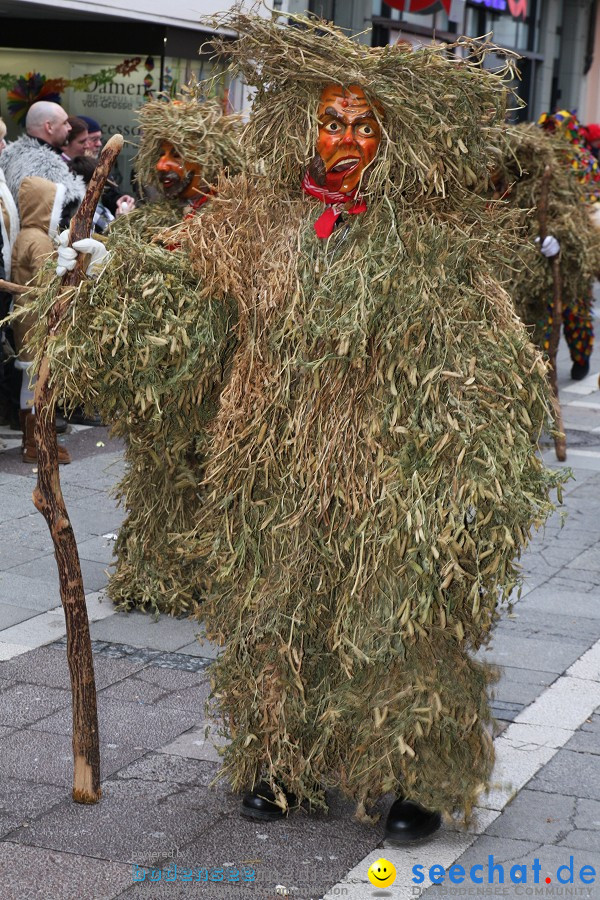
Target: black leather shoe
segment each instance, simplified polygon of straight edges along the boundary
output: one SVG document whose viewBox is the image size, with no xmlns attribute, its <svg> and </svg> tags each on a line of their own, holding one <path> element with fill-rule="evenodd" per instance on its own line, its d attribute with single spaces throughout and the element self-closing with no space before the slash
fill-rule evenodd
<svg viewBox="0 0 600 900">
<path fill-rule="evenodd" d="M 403 844 L 425 839 L 438 830 L 441 824 L 441 815 L 437 812 L 432 812 L 408 800 L 398 799 L 393 804 L 388 814 L 385 827 L 385 839 L 393 842 Z"/>
<path fill-rule="evenodd" d="M 57 434 L 64 434 L 68 429 L 68 424 L 64 418 L 56 413 L 55 418 L 55 430 Z"/>
<path fill-rule="evenodd" d="M 264 821 L 275 821 L 286 817 L 290 807 L 296 806 L 296 797 L 284 791 L 288 805 L 288 810 L 283 810 L 275 801 L 275 796 L 267 782 L 261 781 L 254 789 L 246 794 L 243 798 L 241 806 L 241 815 L 246 818 Z"/>
<path fill-rule="evenodd" d="M 87 415 L 82 407 L 76 407 L 71 413 L 65 416 L 66 421 L 72 424 L 76 424 L 90 426 L 100 426 L 103 424 L 100 415 Z"/>
<path fill-rule="evenodd" d="M 577 381 L 581 380 L 586 377 L 589 373 L 590 365 L 589 360 L 587 360 L 582 364 L 574 362 L 571 369 L 571 379 Z"/>
</svg>

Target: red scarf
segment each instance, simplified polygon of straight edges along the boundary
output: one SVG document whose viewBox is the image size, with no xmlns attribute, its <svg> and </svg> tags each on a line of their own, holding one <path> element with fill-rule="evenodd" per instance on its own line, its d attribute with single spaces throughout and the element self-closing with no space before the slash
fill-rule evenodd
<svg viewBox="0 0 600 900">
<path fill-rule="evenodd" d="M 189 209 L 187 213 L 184 218 L 187 219 L 193 218 L 198 210 L 210 199 L 211 194 L 200 194 L 189 201 L 186 205 Z"/>
<path fill-rule="evenodd" d="M 333 232 L 336 221 L 343 212 L 353 215 L 365 212 L 367 208 L 366 202 L 357 193 L 357 189 L 348 194 L 328 190 L 316 184 L 307 171 L 302 182 L 303 191 L 327 204 L 327 208 L 315 222 L 314 227 L 317 236 L 322 239 L 330 237 Z"/>
</svg>

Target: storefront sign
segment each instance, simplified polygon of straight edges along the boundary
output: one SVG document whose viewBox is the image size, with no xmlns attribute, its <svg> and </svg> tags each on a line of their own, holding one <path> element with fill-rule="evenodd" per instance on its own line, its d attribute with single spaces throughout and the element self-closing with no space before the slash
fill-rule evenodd
<svg viewBox="0 0 600 900">
<path fill-rule="evenodd" d="M 430 14 L 438 10 L 443 9 L 450 15 L 451 0 L 385 0 L 388 6 L 399 10 L 414 13 Z M 497 12 L 506 12 L 515 18 L 527 19 L 528 0 L 470 0 L 473 4 L 480 5 Z"/>
<path fill-rule="evenodd" d="M 512 17 L 526 19 L 528 12 L 528 0 L 470 0 L 471 4 L 483 6 L 488 9 L 498 12 L 509 13 Z"/>
<path fill-rule="evenodd" d="M 444 9 L 449 15 L 451 6 L 451 0 L 384 0 L 388 6 L 398 10 L 414 13 L 430 14 L 439 10 Z"/>
</svg>

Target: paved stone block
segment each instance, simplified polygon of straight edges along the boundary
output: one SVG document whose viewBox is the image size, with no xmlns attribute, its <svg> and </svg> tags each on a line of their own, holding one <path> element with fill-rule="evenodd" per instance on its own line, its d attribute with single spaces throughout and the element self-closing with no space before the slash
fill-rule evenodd
<svg viewBox="0 0 600 900">
<path fill-rule="evenodd" d="M 206 716 L 206 705 L 210 692 L 210 684 L 207 677 L 200 687 L 189 687 L 174 691 L 156 701 L 156 705 L 187 710 L 196 714 L 199 720 L 203 720 Z"/>
<path fill-rule="evenodd" d="M 71 712 L 71 695 L 69 691 L 49 687 L 41 685 L 23 684 L 18 684 L 10 687 L 0 693 L 0 723 L 6 726 L 21 727 L 45 718 L 48 714 L 68 706 L 69 716 Z"/>
<path fill-rule="evenodd" d="M 52 542 L 48 528 L 44 519 L 38 512 L 32 509 L 31 513 L 16 520 L 0 523 L 0 545 L 4 547 L 12 547 L 20 544 L 29 548 L 37 549 L 41 551 L 40 555 L 52 552 Z"/>
<path fill-rule="evenodd" d="M 530 615 L 534 610 L 543 615 L 542 625 L 548 624 L 550 616 L 558 615 L 565 615 L 567 611 L 570 616 L 577 617 L 585 617 L 589 619 L 600 619 L 600 604 L 590 597 L 589 593 L 580 593 L 576 591 L 555 590 L 549 584 L 533 590 L 521 601 L 515 604 L 515 613 L 519 613 L 522 605 L 525 612 Z"/>
<path fill-rule="evenodd" d="M 256 871 L 255 897 L 276 897 L 275 888 L 279 883 L 289 888 L 291 897 L 322 897 L 325 892 L 345 875 L 348 869 L 380 843 L 382 838 L 382 825 L 370 826 L 361 825 L 348 818 L 349 809 L 344 808 L 343 814 L 318 814 L 310 815 L 300 812 L 277 824 L 277 840 L 273 842 L 269 826 L 244 820 L 236 814 L 218 821 L 198 839 L 179 850 L 178 861 L 182 866 L 202 867 L 251 865 Z"/>
<path fill-rule="evenodd" d="M 101 536 L 108 533 L 117 533 L 124 518 L 124 513 L 119 510 L 92 509 L 72 504 L 69 510 L 69 516 L 78 543 L 84 542 L 94 536 Z M 98 588 L 89 588 L 93 590 Z"/>
<path fill-rule="evenodd" d="M 79 900 L 92 897 L 96 900 L 112 900 L 131 884 L 131 870 L 129 866 L 93 859 L 86 855 L 78 856 L 71 853 L 57 853 L 35 847 L 17 847 L 12 843 L 2 843 L 0 847 L 0 870 L 2 874 L 2 900 L 20 900 L 37 897 L 55 900 Z"/>
<path fill-rule="evenodd" d="M 510 726 L 495 742 L 496 762 L 492 777 L 492 788 L 488 794 L 482 796 L 477 803 L 479 807 L 501 810 L 534 775 L 544 765 L 553 757 L 556 752 L 554 748 L 542 747 L 535 745 L 524 745 L 520 742 L 512 743 Z"/>
<path fill-rule="evenodd" d="M 590 716 L 600 704 L 600 682 L 583 682 L 579 679 L 565 676 L 559 680 L 533 704 L 521 712 L 517 718 L 517 722 L 545 725 L 554 722 L 559 724 L 561 728 L 576 730 L 586 718 Z"/>
<path fill-rule="evenodd" d="M 181 652 L 209 659 L 215 659 L 223 652 L 223 648 L 219 647 L 216 643 L 209 641 L 206 637 L 205 628 L 203 623 L 196 623 L 197 636 L 193 642 L 179 649 Z"/>
<path fill-rule="evenodd" d="M 137 676 L 139 679 L 147 681 L 160 686 L 168 691 L 180 691 L 187 688 L 199 688 L 203 689 L 208 680 L 206 672 L 191 672 L 169 668 L 158 667 L 153 665 L 149 665 L 140 671 Z"/>
<path fill-rule="evenodd" d="M 231 803 L 227 808 L 223 798 L 208 790 L 196 786 L 189 788 L 174 784 L 119 779 L 104 782 L 102 802 L 91 806 L 78 805 L 69 801 L 57 806 L 31 823 L 28 829 L 17 829 L 10 838 L 20 843 L 77 853 L 124 863 L 136 862 L 142 865 L 168 855 L 174 847 L 181 847 L 208 831 L 223 814 L 223 807 L 232 811 Z"/>
<path fill-rule="evenodd" d="M 19 542 L 17 543 L 13 541 L 8 549 L 6 547 L 0 559 L 0 570 L 8 570 L 12 568 L 34 560 L 42 554 L 39 548 L 30 547 Z"/>
<path fill-rule="evenodd" d="M 528 748 L 532 746 L 540 746 L 558 749 L 566 745 L 573 733 L 570 729 L 564 729 L 552 724 L 543 725 L 533 724 L 526 724 L 518 722 L 513 722 L 510 726 L 509 736 L 511 743 L 516 747 L 521 747 Z"/>
<path fill-rule="evenodd" d="M 600 548 L 596 547 L 591 547 L 580 554 L 566 567 L 569 569 L 575 569 L 579 572 L 584 571 L 588 571 L 600 573 Z"/>
<path fill-rule="evenodd" d="M 124 701 L 142 706 L 151 705 L 159 698 L 167 698 L 171 695 L 160 687 L 149 682 L 138 679 L 134 676 L 128 678 L 104 688 L 101 693 L 102 701 L 111 700 Z"/>
<path fill-rule="evenodd" d="M 166 754 L 218 763 L 222 758 L 218 750 L 225 745 L 225 739 L 219 734 L 218 729 L 213 723 L 203 721 L 191 729 L 180 735 L 173 741 L 160 748 L 161 752 Z"/>
<path fill-rule="evenodd" d="M 546 643 L 544 639 L 523 638 L 513 635 L 508 635 L 497 632 L 494 636 L 492 645 L 477 654 L 480 659 L 500 665 L 510 665 L 516 668 L 534 669 L 560 674 L 586 651 L 594 639 L 592 635 L 588 641 L 567 641 Z"/>
<path fill-rule="evenodd" d="M 87 457 L 76 459 L 67 467 L 61 470 L 61 483 L 74 485 L 78 488 L 88 488 L 100 491 L 110 491 L 121 478 L 123 474 L 125 465 L 121 452 L 104 453 L 100 461 L 98 457 Z"/>
<path fill-rule="evenodd" d="M 575 813 L 576 798 L 560 794 L 549 796 L 540 792 L 523 789 L 513 801 L 487 829 L 487 834 L 514 839 L 537 841 L 541 843 L 557 843 L 562 836 L 572 828 L 571 820 Z"/>
<path fill-rule="evenodd" d="M 39 558 L 33 561 L 11 569 L 10 576 L 14 574 L 36 580 L 41 579 L 50 585 L 54 586 L 58 592 L 58 573 L 56 560 L 53 554 Z M 108 580 L 105 564 L 81 558 L 80 561 L 85 593 L 98 591 L 104 587 Z"/>
<path fill-rule="evenodd" d="M 65 634 L 66 628 L 64 618 L 51 613 L 45 612 L 34 616 L 27 620 L 4 630 L 0 634 L 0 640 L 35 648 L 53 642 L 58 638 Z"/>
<path fill-rule="evenodd" d="M 24 655 L 0 664 L 0 677 L 11 680 L 70 690 L 70 680 L 65 647 L 53 645 L 30 650 Z M 143 664 L 130 661 L 129 659 L 113 659 L 94 656 L 94 667 L 97 687 L 101 688 L 123 679 L 141 669 Z"/>
<path fill-rule="evenodd" d="M 5 603 L 43 612 L 56 607 L 61 603 L 58 581 L 54 582 L 49 582 L 43 578 L 27 577 L 12 570 L 0 572 L 0 604 Z"/>
<path fill-rule="evenodd" d="M 495 701 L 505 703 L 516 705 L 521 707 L 534 701 L 547 687 L 542 684 L 538 684 L 530 682 L 522 682 L 512 679 L 507 679 L 503 672 L 500 679 L 492 688 L 492 695 Z"/>
<path fill-rule="evenodd" d="M 94 622 L 106 618 L 114 614 L 114 606 L 103 591 L 98 591 L 85 594 L 86 605 L 88 616 L 88 622 Z M 62 605 L 53 609 L 49 610 L 49 614 L 59 616 L 64 622 L 64 611 Z"/>
<path fill-rule="evenodd" d="M 175 669 L 192 672 L 209 672 L 212 660 L 202 657 L 191 656 L 180 651 L 168 653 L 161 653 L 158 651 L 138 651 L 141 652 L 153 652 L 157 654 L 153 659 L 149 660 L 149 665 L 158 667 Z"/>
<path fill-rule="evenodd" d="M 65 788 L 54 785 L 36 784 L 27 781 L 15 780 L 3 780 L 0 784 L 0 837 L 6 836 L 10 832 L 19 827 L 28 827 L 32 820 L 50 809 L 60 801 L 70 797 L 69 791 Z"/>
<path fill-rule="evenodd" d="M 7 603 L 0 603 L 0 640 L 2 640 L 2 631 L 14 625 L 31 618 L 37 614 L 37 611 L 16 605 L 14 606 Z"/>
<path fill-rule="evenodd" d="M 0 642 L 0 662 L 8 660 L 25 653 L 30 649 L 22 645 L 12 644 L 5 642 Z"/>
<path fill-rule="evenodd" d="M 6 737 L 0 739 L 0 780 L 14 779 L 61 786 L 71 789 L 73 780 L 73 760 L 71 736 L 52 734 L 27 729 L 14 732 Z M 126 745 L 117 745 L 101 741 L 101 775 L 105 779 L 126 764 L 142 756 L 145 750 Z"/>
<path fill-rule="evenodd" d="M 503 619 L 499 624 L 495 634 L 501 636 L 509 635 L 523 639 L 540 639 L 549 645 L 566 640 L 577 642 L 596 641 L 600 636 L 600 619 L 572 614 L 566 615 L 554 614 L 550 615 L 540 614 L 539 610 L 527 611 L 527 597 L 522 602 L 515 606 L 515 613 L 512 617 Z M 593 604 L 593 594 L 589 594 L 589 604 Z M 549 646 L 549 652 L 553 648 Z"/>
<path fill-rule="evenodd" d="M 102 564 L 105 568 L 115 562 L 113 551 L 115 542 L 112 538 L 107 538 L 103 536 L 96 536 L 78 544 L 78 548 L 80 559 L 94 561 Z"/>
<path fill-rule="evenodd" d="M 588 681 L 600 681 L 600 641 L 599 641 L 592 647 L 568 669 L 567 674 L 573 677 Z"/>
<path fill-rule="evenodd" d="M 523 708 L 523 704 L 497 700 L 492 700 L 490 706 L 493 716 L 499 720 L 508 722 L 512 722 L 518 714 Z"/>
<path fill-rule="evenodd" d="M 163 615 L 157 622 L 149 616 L 139 612 L 135 611 L 128 613 L 118 613 L 101 622 L 94 623 L 91 628 L 91 633 L 94 640 L 114 641 L 128 644 L 134 647 L 173 651 L 193 642 L 198 628 L 198 623 L 188 619 L 177 619 Z"/>
<path fill-rule="evenodd" d="M 98 695 L 98 707 L 99 732 L 102 740 L 117 745 L 128 745 L 138 749 L 153 749 L 160 747 L 191 727 L 197 720 L 197 714 L 185 710 L 143 705 L 104 699 L 103 694 Z M 71 710 L 64 710 L 37 722 L 35 726 L 36 730 L 59 735 L 71 735 Z"/>
<path fill-rule="evenodd" d="M 555 575 L 552 582 L 554 587 L 558 590 L 564 591 L 571 589 L 575 589 L 579 592 L 590 593 L 596 593 L 598 589 L 598 582 L 594 573 L 585 573 L 574 570 L 569 570 L 568 576 L 563 568 L 559 574 Z"/>
<path fill-rule="evenodd" d="M 121 779 L 134 779 L 156 783 L 166 782 L 185 785 L 192 785 L 204 787 L 210 787 L 218 772 L 219 766 L 212 762 L 166 754 L 160 751 L 148 753 L 143 757 L 120 770 L 114 777 Z"/>
<path fill-rule="evenodd" d="M 556 755 L 532 780 L 528 786 L 531 790 L 542 791 L 546 793 L 561 793 L 587 799 L 600 800 L 600 756 L 578 753 L 565 749 L 560 749 Z"/>
<path fill-rule="evenodd" d="M 600 715 L 595 714 L 583 723 L 581 727 L 573 736 L 565 746 L 565 749 L 591 754 L 600 754 Z"/>
</svg>

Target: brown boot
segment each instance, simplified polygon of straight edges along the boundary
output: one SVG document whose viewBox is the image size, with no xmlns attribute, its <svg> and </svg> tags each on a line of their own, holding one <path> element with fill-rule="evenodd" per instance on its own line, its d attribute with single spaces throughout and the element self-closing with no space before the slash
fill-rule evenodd
<svg viewBox="0 0 600 900">
<path fill-rule="evenodd" d="M 20 409 L 19 415 L 21 426 L 23 432 L 22 453 L 23 462 L 29 463 L 33 463 L 37 462 L 37 450 L 35 442 L 35 414 L 30 410 L 26 410 Z M 58 446 L 58 460 L 59 464 L 67 464 L 71 462 L 71 457 L 66 448 L 59 443 Z"/>
</svg>

